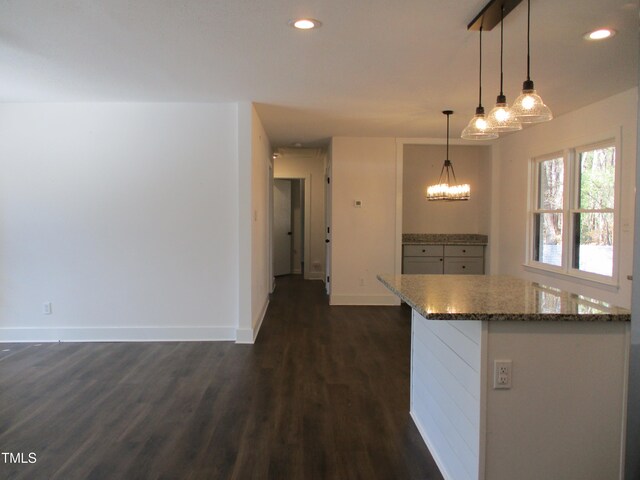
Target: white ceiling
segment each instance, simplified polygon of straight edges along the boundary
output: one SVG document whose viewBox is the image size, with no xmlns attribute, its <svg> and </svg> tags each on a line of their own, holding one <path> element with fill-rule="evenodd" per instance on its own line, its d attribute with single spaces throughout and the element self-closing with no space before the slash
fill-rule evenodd
<svg viewBox="0 0 640 480">
<path fill-rule="evenodd" d="M 220 102 L 253 101 L 275 147 L 299 142 L 313 147 L 336 135 L 420 137 L 443 137 L 446 124 L 440 110 L 453 108 L 452 135 L 458 135 L 473 114 L 477 102 L 478 32 L 467 32 L 466 27 L 488 0 L 40 0 L 2 0 L 0 7 L 0 101 L 101 101 Z M 539 92 L 557 116 L 637 85 L 638 59 L 638 1 L 621 0 L 532 0 L 532 77 Z M 517 96 L 526 75 L 526 0 L 505 18 L 505 93 L 510 102 Z M 484 33 L 484 104 L 489 110 L 499 90 L 499 28 Z M 618 29 L 617 36 L 599 43 L 586 42 L 581 35 L 601 25 Z M 286 25 L 289 19 L 304 16 L 320 19 L 324 26 L 314 31 L 298 31 Z"/>
</svg>

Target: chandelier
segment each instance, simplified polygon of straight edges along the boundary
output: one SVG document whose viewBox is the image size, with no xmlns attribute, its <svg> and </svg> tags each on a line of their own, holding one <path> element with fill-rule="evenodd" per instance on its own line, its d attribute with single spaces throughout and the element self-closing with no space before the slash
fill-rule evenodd
<svg viewBox="0 0 640 480">
<path fill-rule="evenodd" d="M 449 129 L 450 123 L 449 118 L 453 111 L 448 110 L 441 112 L 447 116 L 446 157 L 439 178 L 438 183 L 427 188 L 426 195 L 427 200 L 432 201 L 440 200 L 441 201 L 462 201 L 469 200 L 470 196 L 470 184 L 458 184 L 452 162 L 449 159 Z"/>
</svg>

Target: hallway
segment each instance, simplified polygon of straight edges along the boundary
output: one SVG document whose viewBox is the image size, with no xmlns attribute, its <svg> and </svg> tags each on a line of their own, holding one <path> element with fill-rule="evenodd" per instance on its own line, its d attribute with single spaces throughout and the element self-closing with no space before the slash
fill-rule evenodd
<svg viewBox="0 0 640 480">
<path fill-rule="evenodd" d="M 73 479 L 307 479 L 442 479 L 409 415 L 409 369 L 410 331 L 409 310 L 398 307 L 329 307 L 320 281 L 303 281 L 299 276 L 278 277 L 277 286 L 255 346 L 220 342 L 184 342 L 4 344 L 10 351 L 0 356 L 0 443 L 6 452 L 35 452 L 38 461 L 33 464 L 0 464 L 0 477 L 22 479 L 56 478 Z"/>
</svg>

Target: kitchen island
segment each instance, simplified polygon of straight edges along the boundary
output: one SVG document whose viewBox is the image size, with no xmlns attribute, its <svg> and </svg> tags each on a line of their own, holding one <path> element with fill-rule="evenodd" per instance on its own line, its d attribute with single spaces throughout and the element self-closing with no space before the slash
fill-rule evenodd
<svg viewBox="0 0 640 480">
<path fill-rule="evenodd" d="M 474 275 L 380 275 L 378 280 L 412 307 L 411 388 L 410 413 L 445 478 L 450 479 L 522 480 L 531 479 L 623 479 L 630 320 L 630 312 L 599 301 L 513 277 Z"/>
</svg>

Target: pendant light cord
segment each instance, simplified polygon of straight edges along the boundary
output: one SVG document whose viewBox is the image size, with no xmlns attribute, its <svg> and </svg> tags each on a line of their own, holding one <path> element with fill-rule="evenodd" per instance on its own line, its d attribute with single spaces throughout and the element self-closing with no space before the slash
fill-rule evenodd
<svg viewBox="0 0 640 480">
<path fill-rule="evenodd" d="M 457 184 L 457 180 L 453 166 L 449 158 L 449 144 L 450 122 L 450 117 L 451 111 L 447 111 L 447 113 L 443 112 L 447 117 L 447 127 L 446 150 L 446 159 L 441 171 L 439 183 L 442 183 L 442 176 L 446 171 L 446 181 L 449 185 L 451 180 L 450 175 L 452 175 L 455 183 Z"/>
<path fill-rule="evenodd" d="M 503 91 L 503 31 L 504 9 L 504 4 L 501 7 L 501 20 L 500 24 L 501 26 L 500 33 L 501 31 L 500 44 L 500 97 L 504 96 Z"/>
<path fill-rule="evenodd" d="M 449 161 L 449 119 L 450 115 L 448 113 L 447 116 L 447 126 L 446 153 L 446 160 Z"/>
<path fill-rule="evenodd" d="M 530 81 L 530 0 L 527 0 L 528 7 L 527 16 L 527 81 Z"/>
<path fill-rule="evenodd" d="M 480 32 L 480 39 L 479 43 L 480 47 L 479 71 L 479 103 L 478 105 L 481 109 L 482 105 L 482 34 L 483 28 L 481 24 L 479 32 Z"/>
</svg>

